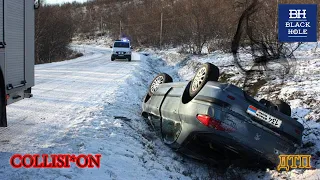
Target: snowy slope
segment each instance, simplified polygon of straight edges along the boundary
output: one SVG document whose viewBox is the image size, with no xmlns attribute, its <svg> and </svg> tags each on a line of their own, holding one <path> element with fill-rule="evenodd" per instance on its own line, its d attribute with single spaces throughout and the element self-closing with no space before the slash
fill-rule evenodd
<svg viewBox="0 0 320 180">
<path fill-rule="evenodd" d="M 8 118 L 9 128 L 0 128 L 0 179 L 124 179 L 186 179 L 207 178 L 212 175 L 206 165 L 184 157 L 172 151 L 161 142 L 149 128 L 140 116 L 142 99 L 146 92 L 148 85 L 152 79 L 164 65 L 160 62 L 152 60 L 135 52 L 132 62 L 122 61 L 110 62 L 110 49 L 100 47 L 76 45 L 72 47 L 84 53 L 84 56 L 73 60 L 49 64 L 37 65 L 35 69 L 36 85 L 33 89 L 34 97 L 8 106 Z M 9 164 L 10 157 L 15 153 L 30 154 L 38 153 L 57 154 L 73 153 L 72 154 L 88 153 L 95 154 L 100 153 L 102 156 L 101 169 L 80 169 L 74 166 L 69 169 L 13 169 Z"/>
<path fill-rule="evenodd" d="M 304 125 L 305 129 L 303 139 L 303 145 L 298 151 L 300 154 L 312 154 L 312 164 L 315 170 L 293 170 L 289 172 L 285 172 L 279 173 L 274 170 L 270 170 L 259 172 L 254 172 L 244 169 L 236 169 L 241 174 L 243 174 L 242 177 L 248 179 L 269 179 L 273 178 L 302 179 L 320 179 L 320 161 L 320 137 L 319 139 L 320 131 L 320 75 L 320 49 L 315 49 L 317 43 L 305 43 L 294 53 L 297 59 L 296 62 L 295 72 L 285 80 L 284 84 L 279 84 L 280 79 L 275 79 L 269 82 L 260 88 L 256 98 L 274 99 L 278 97 L 285 100 L 291 105 L 292 111 L 292 116 L 296 118 Z M 220 68 L 221 74 L 227 74 L 226 81 L 238 85 L 240 85 L 244 77 L 234 65 L 233 67 L 233 58 L 231 54 L 225 53 L 218 51 L 211 54 L 201 56 L 187 55 L 178 53 L 179 49 L 171 49 L 163 51 L 155 51 L 150 49 L 145 51 L 153 55 L 154 58 L 159 58 L 163 60 L 174 69 L 175 74 L 178 74 L 179 78 L 183 80 L 190 80 L 193 76 L 197 68 L 203 63 L 210 62 L 216 65 Z M 242 59 L 248 59 L 250 56 L 246 54 L 240 54 Z"/>
</svg>

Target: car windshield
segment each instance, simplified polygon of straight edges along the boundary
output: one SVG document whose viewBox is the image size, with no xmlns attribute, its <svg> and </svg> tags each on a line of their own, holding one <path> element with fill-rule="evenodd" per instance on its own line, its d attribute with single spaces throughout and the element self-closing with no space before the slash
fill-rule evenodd
<svg viewBox="0 0 320 180">
<path fill-rule="evenodd" d="M 129 48 L 129 43 L 125 42 L 115 42 L 114 45 L 114 47 L 120 47 L 125 48 Z"/>
</svg>

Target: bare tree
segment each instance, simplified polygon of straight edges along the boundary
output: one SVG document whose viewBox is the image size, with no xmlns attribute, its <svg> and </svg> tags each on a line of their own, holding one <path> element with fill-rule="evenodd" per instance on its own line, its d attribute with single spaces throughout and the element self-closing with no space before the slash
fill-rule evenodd
<svg viewBox="0 0 320 180">
<path fill-rule="evenodd" d="M 115 39 L 119 38 L 120 24 L 121 20 L 121 31 L 123 35 L 131 39 L 134 46 L 140 46 L 159 47 L 160 38 L 161 14 L 163 14 L 162 29 L 162 45 L 165 47 L 179 46 L 184 48 L 187 53 L 201 54 L 204 46 L 208 47 L 209 51 L 220 50 L 230 51 L 230 43 L 240 41 L 235 47 L 252 47 L 247 50 L 255 56 L 257 64 L 260 64 L 252 69 L 268 69 L 268 63 L 264 63 L 263 58 L 270 59 L 267 61 L 279 61 L 284 53 L 286 57 L 291 53 L 287 46 L 277 42 L 277 6 L 276 1 L 260 1 L 251 14 L 243 15 L 244 11 L 249 8 L 253 0 L 163 0 L 159 1 L 149 0 L 142 0 L 138 1 L 130 0 L 95 0 L 83 4 L 71 3 L 55 7 L 58 13 L 66 14 L 65 19 L 74 29 L 70 32 L 79 34 L 85 38 L 93 38 L 93 36 L 102 35 L 106 32 Z M 52 12 L 49 7 L 44 7 L 37 12 L 38 22 L 41 18 L 41 23 L 37 23 L 37 41 L 40 41 L 39 37 L 45 37 L 45 27 L 53 27 L 45 24 L 50 23 L 53 16 L 59 21 L 59 17 L 54 16 L 56 12 Z M 279 3 L 315 3 L 320 4 L 317 0 L 279 0 Z M 39 43 L 37 49 L 44 51 Z M 239 36 L 235 37 L 233 32 L 238 32 Z M 265 57 L 261 57 L 259 53 L 264 53 Z M 53 50 L 50 54 L 54 54 L 58 51 Z M 47 13 L 44 11 L 50 11 L 51 13 Z M 43 54 L 39 60 L 46 54 Z M 39 51 L 37 56 L 40 57 Z"/>
<path fill-rule="evenodd" d="M 239 20 L 238 26 L 232 42 L 232 52 L 234 57 L 235 63 L 245 75 L 245 79 L 243 84 L 243 88 L 250 93 L 253 79 L 262 79 L 267 80 L 277 76 L 284 80 L 286 75 L 288 75 L 295 67 L 295 60 L 293 52 L 299 47 L 301 43 L 299 43 L 293 47 L 289 46 L 289 44 L 278 42 L 277 37 L 278 35 L 273 26 L 274 22 L 272 21 L 266 21 L 260 17 L 268 15 L 270 8 L 270 4 L 262 3 L 258 0 L 253 0 L 250 4 L 243 12 Z M 241 61 L 239 54 L 239 49 L 241 48 L 245 51 L 249 51 L 252 56 L 252 61 Z"/>
<path fill-rule="evenodd" d="M 69 52 L 68 46 L 71 41 L 74 34 L 75 29 L 74 24 L 71 17 L 71 12 L 66 8 L 58 6 L 41 6 L 36 13 L 36 31 L 35 35 L 36 51 L 36 64 L 51 62 L 66 58 Z"/>
</svg>

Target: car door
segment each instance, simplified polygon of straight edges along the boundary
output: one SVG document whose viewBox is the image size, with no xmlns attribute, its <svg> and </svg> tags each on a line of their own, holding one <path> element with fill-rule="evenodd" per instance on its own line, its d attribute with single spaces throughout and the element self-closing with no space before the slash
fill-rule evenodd
<svg viewBox="0 0 320 180">
<path fill-rule="evenodd" d="M 172 87 L 168 93 L 165 97 L 163 102 L 161 106 L 161 113 L 162 119 L 161 130 L 162 137 L 165 143 L 170 144 L 174 143 L 176 141 L 180 134 L 181 130 L 181 123 L 179 115 L 179 107 L 181 100 L 181 96 L 183 92 L 183 87 Z"/>
<path fill-rule="evenodd" d="M 148 116 L 151 121 L 152 125 L 155 130 L 160 132 L 161 130 L 161 112 L 160 110 L 162 106 L 164 100 L 167 93 L 170 89 L 170 87 L 163 87 L 160 85 L 158 89 L 150 98 L 146 103 L 145 106 L 145 111 L 148 112 Z"/>
</svg>

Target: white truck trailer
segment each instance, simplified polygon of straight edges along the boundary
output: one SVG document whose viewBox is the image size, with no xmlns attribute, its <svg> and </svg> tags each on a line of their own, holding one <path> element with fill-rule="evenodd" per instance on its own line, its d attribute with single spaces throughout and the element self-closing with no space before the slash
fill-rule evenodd
<svg viewBox="0 0 320 180">
<path fill-rule="evenodd" d="M 0 122 L 0 127 L 7 127 L 6 106 L 23 99 L 32 97 L 31 88 L 35 84 L 34 75 L 35 47 L 34 43 L 35 35 L 35 11 L 39 6 L 39 1 L 27 0 L 0 0 L 0 113 L 1 117 Z"/>
</svg>

